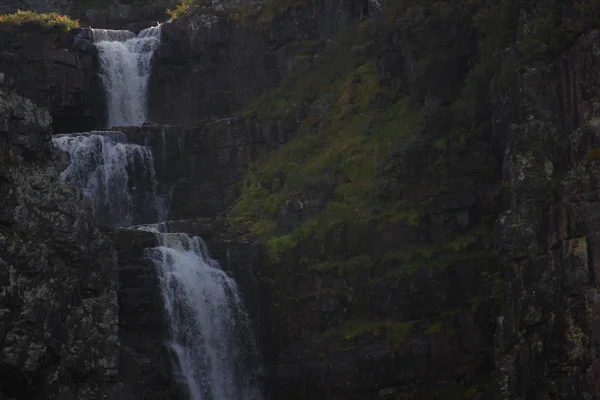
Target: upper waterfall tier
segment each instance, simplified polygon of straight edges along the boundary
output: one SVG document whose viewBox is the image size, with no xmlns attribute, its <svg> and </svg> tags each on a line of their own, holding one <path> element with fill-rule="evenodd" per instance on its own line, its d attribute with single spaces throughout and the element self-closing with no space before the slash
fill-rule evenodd
<svg viewBox="0 0 600 400">
<path fill-rule="evenodd" d="M 99 29 L 92 29 L 93 36 L 94 42 L 98 43 L 104 41 L 116 41 L 123 42 L 127 40 L 135 38 L 137 36 L 133 32 L 126 30 L 121 30 Z"/>
<path fill-rule="evenodd" d="M 99 53 L 99 58 L 101 69 L 101 78 L 106 91 L 108 114 L 108 127 L 123 126 L 140 126 L 147 121 L 147 86 L 151 71 L 151 63 L 153 54 L 160 44 L 161 25 L 143 30 L 136 37 L 132 32 L 126 31 L 102 30 L 92 30 Z"/>
</svg>

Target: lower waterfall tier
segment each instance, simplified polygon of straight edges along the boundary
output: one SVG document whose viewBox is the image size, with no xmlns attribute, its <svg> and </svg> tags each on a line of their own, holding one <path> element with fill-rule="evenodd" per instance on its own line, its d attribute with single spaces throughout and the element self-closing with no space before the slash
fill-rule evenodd
<svg viewBox="0 0 600 400">
<path fill-rule="evenodd" d="M 182 233 L 156 233 L 156 227 L 151 225 L 134 229 L 119 229 L 113 232 L 119 259 L 121 286 L 119 294 L 121 338 L 128 369 L 122 371 L 126 380 L 134 387 L 142 389 L 156 400 L 162 395 L 172 399 L 261 400 L 261 386 L 264 379 L 260 357 L 254 343 L 254 335 L 236 284 L 208 255 L 208 250 L 202 239 Z M 173 372 L 164 368 L 173 364 Z"/>
</svg>

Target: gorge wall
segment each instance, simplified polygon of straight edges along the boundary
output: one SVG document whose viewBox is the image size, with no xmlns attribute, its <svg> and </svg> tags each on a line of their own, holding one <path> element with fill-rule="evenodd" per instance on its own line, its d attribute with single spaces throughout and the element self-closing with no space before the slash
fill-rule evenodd
<svg viewBox="0 0 600 400">
<path fill-rule="evenodd" d="M 169 216 L 177 231 L 203 236 L 223 268 L 235 277 L 247 303 L 266 365 L 265 397 L 271 399 L 598 399 L 598 261 L 598 190 L 600 134 L 597 81 L 600 15 L 596 2 L 515 1 L 462 4 L 431 0 L 418 5 L 395 2 L 327 0 L 287 3 L 266 1 L 252 5 L 212 2 L 165 25 L 150 80 L 149 102 L 151 125 L 118 128 L 131 142 L 151 147 L 160 193 L 170 193 Z M 167 331 L 155 273 L 142 251 L 154 240 L 148 232 L 95 229 L 89 205 L 81 194 L 56 179 L 64 159 L 49 144 L 50 133 L 91 130 L 105 119 L 94 46 L 64 34 L 0 26 L 0 112 L 6 157 L 0 160 L 0 188 L 6 216 L 0 226 L 5 245 L 0 261 L 6 264 L 0 307 L 8 317 L 1 319 L 0 398 L 28 398 L 95 398 L 184 398 L 180 377 L 173 375 L 164 343 Z M 117 28 L 143 19 L 99 23 Z"/>
<path fill-rule="evenodd" d="M 81 192 L 61 182 L 58 175 L 66 165 L 64 156 L 51 146 L 51 118 L 46 110 L 35 105 L 29 100 L 2 88 L 0 94 L 1 173 L 0 178 L 1 207 L 0 228 L 0 307 L 2 315 L 0 322 L 0 398 L 97 399 L 119 399 L 118 360 L 117 258 L 112 242 L 95 228 L 90 205 Z"/>
<path fill-rule="evenodd" d="M 5 0 L 0 7 L 0 12 L 2 14 L 15 12 L 19 10 L 32 10 L 43 13 L 52 12 L 56 12 L 67 15 L 71 8 L 72 0 Z"/>
</svg>

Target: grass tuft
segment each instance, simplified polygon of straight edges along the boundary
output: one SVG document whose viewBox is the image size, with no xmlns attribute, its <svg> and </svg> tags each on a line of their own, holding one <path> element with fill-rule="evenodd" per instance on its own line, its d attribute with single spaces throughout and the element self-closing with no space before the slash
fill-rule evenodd
<svg viewBox="0 0 600 400">
<path fill-rule="evenodd" d="M 70 17 L 56 13 L 39 13 L 31 11 L 22 11 L 20 10 L 15 13 L 0 15 L 0 24 L 19 26 L 28 26 L 44 30 L 54 30 L 67 31 L 73 28 L 79 27 L 79 22 L 70 18 Z"/>
</svg>

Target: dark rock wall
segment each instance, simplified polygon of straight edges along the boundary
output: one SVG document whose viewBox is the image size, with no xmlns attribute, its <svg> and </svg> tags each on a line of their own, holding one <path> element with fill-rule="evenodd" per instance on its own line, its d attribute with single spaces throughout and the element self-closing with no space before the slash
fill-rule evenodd
<svg viewBox="0 0 600 400">
<path fill-rule="evenodd" d="M 497 273 L 497 258 L 480 242 L 480 248 L 470 252 L 437 255 L 433 257 L 412 255 L 411 263 L 392 261 L 379 265 L 370 265 L 360 260 L 339 269 L 308 267 L 301 260 L 316 249 L 306 246 L 286 256 L 282 262 L 273 264 L 264 254 L 262 260 L 250 255 L 248 263 L 261 265 L 255 273 L 264 307 L 268 309 L 269 321 L 260 328 L 263 342 L 269 343 L 274 382 L 271 388 L 273 399 L 307 399 L 312 398 L 345 399 L 413 398 L 418 399 L 473 398 L 489 382 L 494 370 L 494 330 L 497 305 L 490 295 L 497 290 L 489 277 Z M 405 196 L 416 201 L 433 203 L 424 223 L 414 226 L 404 221 L 392 224 L 383 229 L 373 229 L 362 243 L 376 254 L 413 246 L 416 252 L 451 238 L 462 237 L 480 229 L 489 232 L 501 205 L 500 163 L 486 143 L 482 142 L 449 157 L 449 161 L 432 171 L 427 168 L 436 158 L 428 142 L 411 145 L 408 154 L 400 152 L 390 167 L 394 181 L 402 182 Z M 342 254 L 347 251 L 343 232 L 325 238 L 328 253 Z M 287 218 L 294 224 L 303 217 L 295 215 L 312 205 L 306 203 L 290 207 Z"/>
<path fill-rule="evenodd" d="M 0 6 L 0 14 L 11 13 L 21 10 L 31 10 L 44 13 L 55 12 L 62 14 L 69 14 L 73 0 L 4 0 Z"/>
<path fill-rule="evenodd" d="M 427 106 L 428 118 L 418 136 L 402 141 L 386 160 L 379 160 L 375 199 L 399 199 L 411 205 L 412 211 L 384 224 L 371 224 L 357 245 L 351 245 L 350 230 L 344 227 L 326 232 L 318 242 L 308 241 L 274 261 L 264 244 L 217 216 L 236 204 L 245 174 L 295 137 L 312 114 L 327 115 L 333 107 L 324 95 L 293 105 L 284 116 L 252 106 L 262 93 L 302 73 L 345 29 L 369 17 L 384 17 L 381 1 L 318 0 L 276 15 L 254 16 L 238 4 L 215 4 L 194 16 L 165 25 L 150 85 L 150 116 L 158 125 L 121 128 L 132 141 L 152 147 L 161 192 L 170 196 L 170 215 L 177 230 L 205 236 L 213 254 L 236 279 L 256 324 L 257 335 L 271 378 L 265 385 L 269 399 L 598 399 L 599 284 L 598 179 L 600 175 L 600 117 L 598 109 L 598 31 L 587 32 L 550 58 L 522 61 L 507 82 L 501 82 L 500 63 L 490 85 L 490 116 L 482 112 L 483 126 L 460 145 L 450 142 L 442 107 L 453 100 L 478 48 L 472 31 L 463 28 L 471 16 L 465 7 L 447 24 L 418 7 L 403 20 L 403 27 L 351 51 L 375 57 L 377 83 L 389 89 L 400 81 L 408 95 Z M 156 276 L 142 250 L 154 243 L 151 233 L 132 231 L 96 231 L 84 197 L 56 180 L 64 161 L 49 146 L 49 114 L 54 118 L 54 132 L 85 130 L 101 125 L 103 101 L 96 81 L 93 49 L 64 35 L 6 30 L 0 42 L 0 139 L 4 140 L 0 162 L 0 262 L 7 266 L 0 271 L 0 398 L 43 398 L 182 398 L 182 384 L 170 370 L 170 355 L 163 342 L 168 335 Z M 277 212 L 276 227 L 287 234 L 324 208 L 331 195 L 331 179 L 325 176 L 314 191 L 285 202 Z M 88 20 L 116 29 L 129 22 L 122 6 L 111 16 L 87 13 Z M 440 22 L 454 46 L 442 54 L 447 42 L 427 40 L 426 32 Z M 307 262 L 324 247 L 328 257 L 352 262 Z M 115 253 L 104 234 L 114 237 L 119 266 L 118 321 Z M 502 63 L 516 50 L 510 46 L 500 54 Z M 386 107 L 384 95 L 370 106 Z M 521 18 L 536 7 L 526 2 Z M 440 55 L 432 64 L 422 54 Z M 378 253 L 393 256 L 372 263 Z"/>
<path fill-rule="evenodd" d="M 337 271 L 308 269 L 301 259 L 323 244 L 332 254 L 347 254 L 343 231 L 326 236 L 321 243 L 304 246 L 275 263 L 268 259 L 260 245 L 233 235 L 212 235 L 211 246 L 223 264 L 237 276 L 258 322 L 257 330 L 274 378 L 269 388 L 272 398 L 301 399 L 315 398 L 348 399 L 409 398 L 413 399 L 480 398 L 516 399 L 591 398 L 598 397 L 596 257 L 597 145 L 597 75 L 596 44 L 598 32 L 587 33 L 558 56 L 516 70 L 511 90 L 501 89 L 493 80 L 491 123 L 463 148 L 435 148 L 435 135 L 404 144 L 383 167 L 386 175 L 380 190 L 386 195 L 428 206 L 426 214 L 417 225 L 402 222 L 371 230 L 363 245 L 381 253 L 406 244 L 436 246 L 457 239 L 474 240 L 480 250 L 448 259 L 423 257 L 414 261 L 419 268 L 406 271 L 406 261 L 370 266 L 358 262 L 357 268 Z M 288 122 L 252 115 L 221 120 L 294 71 L 298 41 L 326 37 L 347 24 L 356 14 L 351 8 L 338 7 L 339 14 L 324 9 L 320 20 L 338 19 L 323 35 L 304 22 L 300 12 L 281 19 L 286 26 L 272 24 L 268 41 L 259 30 L 239 37 L 237 24 L 211 11 L 167 27 L 152 82 L 151 99 L 155 121 L 189 125 L 218 120 L 191 130 L 195 159 L 187 155 L 178 174 L 185 183 L 174 189 L 173 214 L 176 218 L 209 217 L 227 208 L 238 195 L 236 184 L 252 161 L 257 161 L 294 137 L 306 115 L 300 107 Z M 461 41 L 435 82 L 430 79 L 432 71 L 411 75 L 403 68 L 419 62 L 419 52 L 400 47 L 401 32 L 386 45 L 379 64 L 381 79 L 408 79 L 412 96 L 446 101 L 474 49 L 474 42 Z M 324 207 L 318 198 L 286 203 L 278 217 L 278 225 L 290 230 Z M 229 64 L 253 71 L 230 78 Z M 374 15 L 380 10 L 375 2 L 367 2 L 367 10 Z M 443 132 L 443 126 L 424 127 L 424 132 Z M 244 58 L 244 49 L 252 49 L 253 59 Z M 364 323 L 374 319 L 383 322 L 376 326 Z"/>
<path fill-rule="evenodd" d="M 244 8 L 225 11 L 204 10 L 201 14 L 164 25 L 162 45 L 157 52 L 156 64 L 151 78 L 149 98 L 152 122 L 185 125 L 193 125 L 233 115 L 267 89 L 275 86 L 285 77 L 305 67 L 307 58 L 319 53 L 330 39 L 347 28 L 361 15 L 359 6 L 344 0 L 317 0 L 294 11 L 274 19 L 262 30 L 249 29 L 245 22 Z"/>
<path fill-rule="evenodd" d="M 51 146 L 51 119 L 48 112 L 12 92 L 0 90 L 0 311 L 0 399 L 119 399 L 117 376 L 118 359 L 117 258 L 111 242 L 95 228 L 90 204 L 81 192 L 61 182 L 58 177 L 67 160 Z"/>
<path fill-rule="evenodd" d="M 82 43 L 75 45 L 74 36 L 64 32 L 43 31 L 2 25 L 0 29 L 0 88 L 9 89 L 31 100 L 37 105 L 48 109 L 53 119 L 53 132 L 58 133 L 89 131 L 102 125 L 103 112 L 106 108 L 99 78 L 95 74 L 97 67 L 95 48 Z"/>
<path fill-rule="evenodd" d="M 171 355 L 166 344 L 169 337 L 169 327 L 166 321 L 161 292 L 154 265 L 144 255 L 144 249 L 156 246 L 154 234 L 147 232 L 131 230 L 111 231 L 119 259 L 119 337 L 121 348 L 119 359 L 119 379 L 124 385 L 123 399 L 183 399 L 186 395 L 184 383 L 173 374 Z"/>
<path fill-rule="evenodd" d="M 166 10 L 174 7 L 178 4 L 178 0 L 107 0 L 85 1 L 75 1 L 68 14 L 79 20 L 82 26 L 90 26 L 94 28 L 109 29 L 128 29 L 136 32 L 146 27 L 156 25 L 156 22 L 163 22 L 169 19 Z"/>
<path fill-rule="evenodd" d="M 503 309 L 498 319 L 496 335 L 496 362 L 499 398 L 505 399 L 548 398 L 598 398 L 598 332 L 597 328 L 598 306 L 598 244 L 597 181 L 599 174 L 597 156 L 598 143 L 597 110 L 592 106 L 598 99 L 596 71 L 598 60 L 596 43 L 600 32 L 594 31 L 581 38 L 555 62 L 526 69 L 519 79 L 518 115 L 508 131 L 503 167 L 506 209 L 496 222 L 498 248 L 500 252 L 502 270 L 508 285 Z"/>
<path fill-rule="evenodd" d="M 165 125 L 145 125 L 141 127 L 119 127 L 118 130 L 123 131 L 131 142 L 149 146 L 154 156 L 157 179 L 159 183 L 159 190 L 168 199 L 169 211 L 168 220 L 205 218 L 212 219 L 232 206 L 239 194 L 240 184 L 249 165 L 265 156 L 286 142 L 297 129 L 295 121 L 258 121 L 253 118 L 235 117 L 220 120 L 201 126 L 190 128 Z"/>
</svg>

